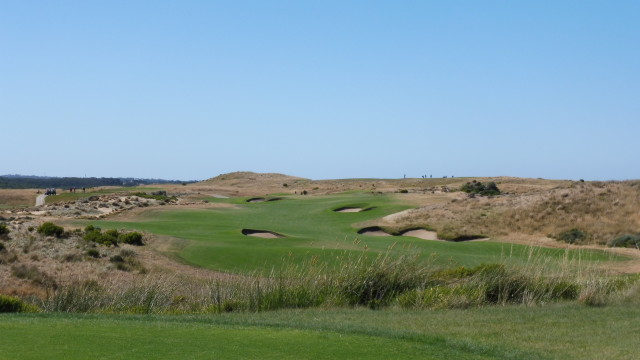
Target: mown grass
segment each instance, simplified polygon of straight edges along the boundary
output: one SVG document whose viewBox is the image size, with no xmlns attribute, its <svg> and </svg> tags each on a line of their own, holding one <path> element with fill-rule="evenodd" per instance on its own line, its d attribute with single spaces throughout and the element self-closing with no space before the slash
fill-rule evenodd
<svg viewBox="0 0 640 360">
<path fill-rule="evenodd" d="M 262 313 L 246 313 L 199 316 L 136 316 L 57 314 L 0 314 L 0 359 L 84 359 L 88 358 L 111 359 L 186 358 L 193 359 L 228 358 L 294 359 L 357 358 L 386 359 L 393 358 L 454 359 L 635 359 L 640 343 L 638 336 L 622 336 L 640 333 L 640 308 L 636 306 L 618 305 L 594 308 L 577 305 L 560 304 L 546 307 L 505 306 L 462 310 L 418 311 L 347 309 L 288 310 Z"/>
<path fill-rule="evenodd" d="M 96 221 L 91 223 L 104 228 L 136 229 L 186 240 L 187 244 L 175 254 L 182 260 L 194 265 L 211 269 L 233 272 L 249 273 L 256 270 L 270 271 L 272 267 L 288 262 L 302 263 L 307 259 L 315 256 L 326 262 L 334 262 L 347 250 L 376 254 L 388 251 L 398 252 L 414 249 L 422 254 L 423 259 L 443 264 L 473 266 L 509 257 L 515 261 L 525 261 L 530 256 L 529 249 L 523 246 L 491 242 L 467 242 L 457 243 L 425 240 L 409 237 L 377 237 L 357 234 L 360 224 L 409 208 L 392 196 L 355 193 L 318 197 L 291 197 L 276 201 L 257 203 L 246 203 L 244 199 L 216 199 L 211 201 L 234 203 L 235 208 L 217 208 L 194 210 L 153 210 L 128 222 Z M 265 239 L 241 235 L 242 228 L 274 231 L 287 237 L 278 239 Z M 605 261 L 611 258 L 600 251 L 569 252 L 570 259 L 581 257 L 585 261 Z M 540 249 L 543 256 L 558 259 L 568 256 L 562 249 Z M 332 210 L 344 206 L 374 208 L 368 211 L 356 213 L 337 213 Z"/>
</svg>

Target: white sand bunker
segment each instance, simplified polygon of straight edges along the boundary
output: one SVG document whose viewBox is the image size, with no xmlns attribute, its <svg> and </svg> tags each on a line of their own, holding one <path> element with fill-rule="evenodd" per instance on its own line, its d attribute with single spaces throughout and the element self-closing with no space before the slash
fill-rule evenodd
<svg viewBox="0 0 640 360">
<path fill-rule="evenodd" d="M 414 237 L 427 240 L 439 240 L 436 232 L 435 231 L 431 231 L 424 229 L 410 229 L 400 233 L 401 236 L 405 236 Z"/>
<path fill-rule="evenodd" d="M 364 228 L 358 231 L 358 234 L 364 235 L 375 236 L 391 236 L 393 235 L 385 231 L 382 228 L 375 226 L 372 227 L 370 227 Z"/>
<path fill-rule="evenodd" d="M 335 209 L 334 212 L 345 213 L 354 213 L 366 211 L 373 209 L 373 207 L 368 208 L 352 207 L 340 207 L 342 208 Z"/>
<path fill-rule="evenodd" d="M 241 231 L 243 235 L 264 238 L 283 238 L 286 236 L 277 233 L 275 232 L 264 230 L 246 229 L 242 229 Z"/>
</svg>

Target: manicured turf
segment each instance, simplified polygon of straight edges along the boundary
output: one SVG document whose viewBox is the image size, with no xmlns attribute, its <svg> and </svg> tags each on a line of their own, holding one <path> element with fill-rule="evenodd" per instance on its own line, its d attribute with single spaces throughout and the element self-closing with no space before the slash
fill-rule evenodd
<svg viewBox="0 0 640 360">
<path fill-rule="evenodd" d="M 187 240 L 186 245 L 177 252 L 178 257 L 189 263 L 206 268 L 236 272 L 246 272 L 258 269 L 267 269 L 288 262 L 298 263 L 316 257 L 321 261 L 334 262 L 348 250 L 354 252 L 365 252 L 373 256 L 392 247 L 395 253 L 420 251 L 425 258 L 443 264 L 472 266 L 510 257 L 515 260 L 526 259 L 530 256 L 527 247 L 493 242 L 465 242 L 457 243 L 425 240 L 409 237 L 380 237 L 360 235 L 356 232 L 364 221 L 376 219 L 409 208 L 391 195 L 375 195 L 364 193 L 352 193 L 328 196 L 309 196 L 287 197 L 281 200 L 247 204 L 244 199 L 218 199 L 214 201 L 234 203 L 236 208 L 217 208 L 190 210 L 172 208 L 152 210 L 129 222 L 96 221 L 92 224 L 105 228 L 122 228 L 142 230 Z M 265 239 L 242 235 L 242 228 L 274 231 L 287 237 L 278 239 Z M 600 252 L 584 251 L 572 253 L 571 257 L 581 256 L 586 260 L 605 260 L 609 257 Z M 566 254 L 562 249 L 541 249 L 536 252 L 542 257 L 559 258 Z M 357 213 L 339 213 L 332 211 L 340 207 L 373 207 L 373 210 Z"/>
<path fill-rule="evenodd" d="M 0 314 L 0 358 L 5 359 L 209 359 L 213 358 L 272 359 L 335 359 L 348 358 L 395 359 L 635 359 L 640 345 L 640 322 L 640 308 L 636 305 L 622 305 L 594 308 L 573 304 L 561 304 L 542 307 L 491 307 L 463 310 L 425 311 L 370 310 L 360 309 L 279 311 L 275 312 L 230 314 L 207 316 L 135 316 L 44 314 Z"/>
</svg>

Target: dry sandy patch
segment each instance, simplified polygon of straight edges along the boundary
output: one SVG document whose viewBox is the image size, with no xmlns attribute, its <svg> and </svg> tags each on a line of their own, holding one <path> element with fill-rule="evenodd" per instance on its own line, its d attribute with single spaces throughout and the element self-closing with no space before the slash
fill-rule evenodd
<svg viewBox="0 0 640 360">
<path fill-rule="evenodd" d="M 414 237 L 427 240 L 439 240 L 436 232 L 435 231 L 431 231 L 424 229 L 412 229 L 414 230 L 409 230 L 401 233 L 401 236 L 405 236 Z"/>
</svg>

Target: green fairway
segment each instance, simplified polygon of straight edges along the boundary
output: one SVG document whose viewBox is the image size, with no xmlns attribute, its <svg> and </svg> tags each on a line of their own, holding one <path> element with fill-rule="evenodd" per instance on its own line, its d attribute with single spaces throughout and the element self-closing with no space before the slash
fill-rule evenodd
<svg viewBox="0 0 640 360">
<path fill-rule="evenodd" d="M 177 253 L 178 257 L 191 264 L 212 269 L 236 272 L 246 272 L 258 269 L 267 269 L 287 263 L 298 263 L 312 259 L 334 263 L 348 251 L 355 253 L 365 252 L 372 255 L 386 251 L 392 247 L 395 253 L 419 251 L 425 259 L 443 264 L 472 266 L 511 257 L 513 261 L 526 260 L 531 255 L 527 247 L 487 241 L 458 243 L 426 240 L 405 236 L 380 237 L 357 234 L 358 224 L 409 208 L 391 195 L 376 195 L 364 193 L 351 193 L 330 196 L 286 197 L 280 200 L 248 204 L 244 199 L 217 199 L 213 201 L 235 204 L 233 208 L 217 208 L 189 210 L 171 208 L 151 210 L 129 222 L 97 221 L 91 223 L 104 228 L 136 229 L 186 240 Z M 241 229 L 270 230 L 284 235 L 284 238 L 267 239 L 242 235 Z M 580 257 L 585 260 L 608 260 L 609 256 L 597 251 L 583 251 L 569 254 L 571 258 Z M 551 258 L 561 258 L 566 254 L 562 249 L 538 249 L 536 255 Z M 340 213 L 332 211 L 341 207 L 373 208 L 367 211 L 354 213 Z"/>
<path fill-rule="evenodd" d="M 140 316 L 41 314 L 6 314 L 0 316 L 0 359 L 164 359 L 168 358 L 191 359 L 229 358 L 256 359 L 326 359 L 349 358 L 386 359 L 395 358 L 416 359 L 633 359 L 640 344 L 637 334 L 640 330 L 637 320 L 640 315 L 639 307 L 630 305 L 593 308 L 577 305 L 556 305 L 542 308 L 514 306 L 461 310 L 431 311 L 373 311 L 364 309 L 279 311 L 262 313 L 228 314 L 212 316 Z"/>
</svg>

